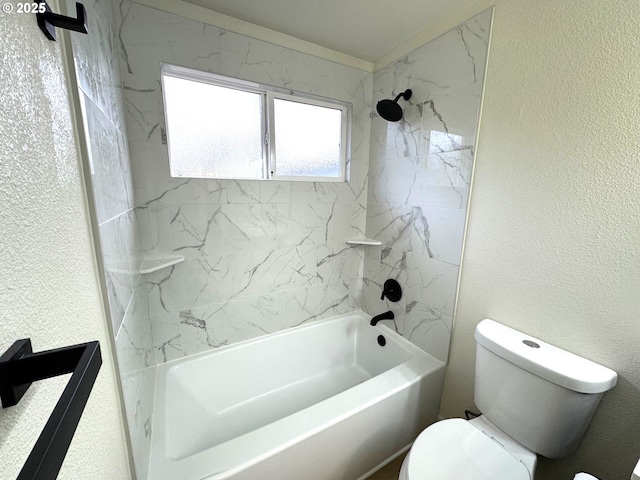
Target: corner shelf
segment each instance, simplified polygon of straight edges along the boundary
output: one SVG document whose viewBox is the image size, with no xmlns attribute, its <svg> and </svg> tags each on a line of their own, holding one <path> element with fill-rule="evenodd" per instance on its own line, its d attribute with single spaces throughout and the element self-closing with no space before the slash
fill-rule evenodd
<svg viewBox="0 0 640 480">
<path fill-rule="evenodd" d="M 382 245 L 382 242 L 376 240 L 363 237 L 363 238 L 348 239 L 344 242 L 349 245 L 357 245 L 374 246 L 378 246 Z"/>
<path fill-rule="evenodd" d="M 173 256 L 157 257 L 152 257 L 143 259 L 140 268 L 140 274 L 147 274 L 152 273 L 165 268 L 175 265 L 184 261 L 184 256 L 178 255 L 171 255 Z"/>
</svg>

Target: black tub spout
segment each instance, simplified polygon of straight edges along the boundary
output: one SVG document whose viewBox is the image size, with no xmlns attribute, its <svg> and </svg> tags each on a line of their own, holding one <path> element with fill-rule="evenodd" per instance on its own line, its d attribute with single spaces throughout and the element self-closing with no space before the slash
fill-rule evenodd
<svg viewBox="0 0 640 480">
<path fill-rule="evenodd" d="M 371 326 L 375 326 L 379 321 L 384 320 L 393 320 L 395 317 L 393 312 L 391 311 L 387 311 L 387 312 L 374 316 L 371 320 L 370 324 Z"/>
</svg>

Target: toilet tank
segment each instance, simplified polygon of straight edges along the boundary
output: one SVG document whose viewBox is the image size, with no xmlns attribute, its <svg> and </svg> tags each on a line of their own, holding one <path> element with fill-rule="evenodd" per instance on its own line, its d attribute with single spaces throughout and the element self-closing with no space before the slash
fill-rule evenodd
<svg viewBox="0 0 640 480">
<path fill-rule="evenodd" d="M 476 326 L 475 337 L 477 343 L 474 398 L 476 405 L 486 418 L 509 436 L 534 452 L 549 458 L 561 458 L 574 452 L 581 440 L 604 393 L 617 383 L 617 374 L 612 370 L 486 318 Z"/>
</svg>

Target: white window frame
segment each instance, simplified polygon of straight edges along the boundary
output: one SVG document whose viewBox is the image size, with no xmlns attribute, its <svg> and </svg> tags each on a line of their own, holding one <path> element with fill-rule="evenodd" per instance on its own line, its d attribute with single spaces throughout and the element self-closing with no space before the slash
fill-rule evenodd
<svg viewBox="0 0 640 480">
<path fill-rule="evenodd" d="M 166 108 L 167 103 L 164 97 L 164 77 L 169 76 L 247 92 L 256 93 L 262 96 L 261 134 L 263 139 L 262 146 L 263 178 L 251 178 L 251 180 L 270 180 L 320 182 L 331 182 L 338 183 L 347 181 L 350 162 L 351 115 L 352 107 L 350 103 L 324 97 L 303 93 L 263 84 L 234 78 L 208 72 L 200 71 L 185 67 L 161 63 L 161 76 L 163 92 L 163 104 L 165 111 L 165 120 L 170 171 L 173 178 L 171 158 L 170 131 Z M 275 144 L 275 118 L 274 99 L 279 99 L 339 110 L 341 114 L 340 175 L 336 177 L 304 176 L 289 176 L 277 174 L 277 154 Z M 238 178 L 207 176 L 194 177 L 178 176 L 176 178 L 201 178 L 238 180 L 247 178 Z"/>
</svg>

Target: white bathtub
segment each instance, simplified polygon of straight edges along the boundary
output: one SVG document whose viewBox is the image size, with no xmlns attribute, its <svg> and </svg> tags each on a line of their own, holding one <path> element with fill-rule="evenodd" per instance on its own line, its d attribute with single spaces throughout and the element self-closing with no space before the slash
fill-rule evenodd
<svg viewBox="0 0 640 480">
<path fill-rule="evenodd" d="M 164 364 L 158 367 L 152 433 L 149 480 L 354 480 L 365 477 L 407 449 L 419 432 L 436 419 L 442 390 L 445 365 L 383 325 L 369 326 L 369 316 L 356 312 L 284 331 Z M 380 346 L 376 340 L 381 333 L 386 339 L 386 346 Z"/>
</svg>

